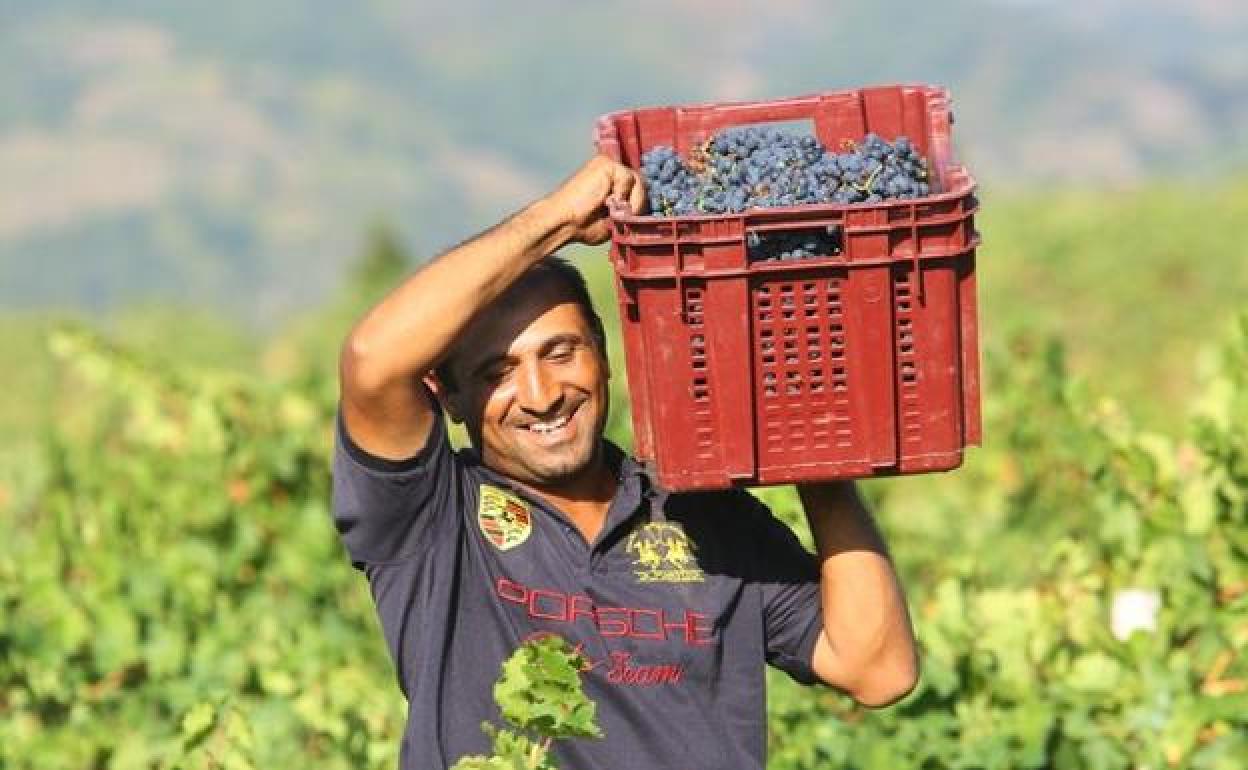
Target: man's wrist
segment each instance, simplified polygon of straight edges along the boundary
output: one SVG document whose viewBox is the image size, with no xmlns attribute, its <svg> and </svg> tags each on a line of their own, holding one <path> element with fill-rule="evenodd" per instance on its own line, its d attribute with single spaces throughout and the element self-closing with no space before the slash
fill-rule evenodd
<svg viewBox="0 0 1248 770">
<path fill-rule="evenodd" d="M 537 248 L 539 258 L 554 252 L 571 241 L 574 233 L 574 226 L 566 212 L 547 196 L 535 201 L 516 215 L 516 224 L 524 228 Z"/>
<path fill-rule="evenodd" d="M 799 486 L 799 493 L 808 522 L 821 556 L 848 550 L 869 550 L 884 553 L 885 549 L 882 537 L 870 512 L 853 481 Z"/>
<path fill-rule="evenodd" d="M 798 484 L 797 490 L 807 512 L 833 512 L 837 513 L 854 512 L 864 507 L 854 481 L 832 481 L 826 482 Z"/>
</svg>

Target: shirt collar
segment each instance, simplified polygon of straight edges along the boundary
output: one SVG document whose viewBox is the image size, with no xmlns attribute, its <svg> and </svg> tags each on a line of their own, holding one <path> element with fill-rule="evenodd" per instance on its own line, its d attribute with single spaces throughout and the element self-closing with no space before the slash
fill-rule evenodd
<svg viewBox="0 0 1248 770">
<path fill-rule="evenodd" d="M 644 507 L 652 517 L 662 518 L 661 491 L 654 483 L 646 468 L 614 443 L 604 438 L 604 458 L 608 466 L 616 474 L 617 488 L 598 538 L 599 543 L 606 542 L 613 534 L 615 530 L 629 521 Z M 461 451 L 462 457 L 496 484 L 502 486 L 564 519 L 566 515 L 537 496 L 532 494 L 509 478 L 484 465 L 474 448 L 469 447 Z M 660 504 L 656 507 L 651 500 L 657 496 Z"/>
</svg>

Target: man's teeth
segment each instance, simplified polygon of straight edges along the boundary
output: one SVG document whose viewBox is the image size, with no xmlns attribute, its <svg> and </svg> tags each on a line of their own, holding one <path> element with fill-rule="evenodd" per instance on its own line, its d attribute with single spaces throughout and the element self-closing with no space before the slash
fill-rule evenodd
<svg viewBox="0 0 1248 770">
<path fill-rule="evenodd" d="M 530 430 L 540 433 L 548 433 L 560 429 L 569 422 L 569 416 L 565 415 L 551 422 L 543 423 L 533 423 L 528 426 Z"/>
</svg>

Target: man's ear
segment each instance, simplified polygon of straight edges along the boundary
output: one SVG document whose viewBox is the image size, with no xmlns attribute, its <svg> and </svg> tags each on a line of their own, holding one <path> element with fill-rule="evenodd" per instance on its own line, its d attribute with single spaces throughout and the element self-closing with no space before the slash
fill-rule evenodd
<svg viewBox="0 0 1248 770">
<path fill-rule="evenodd" d="M 423 377 L 424 384 L 434 395 L 445 414 L 449 416 L 454 423 L 462 424 L 463 420 L 455 402 L 454 392 L 449 389 L 435 374 L 431 372 Z"/>
<path fill-rule="evenodd" d="M 609 381 L 612 375 L 611 367 L 609 359 L 605 349 L 606 348 L 598 351 L 601 361 L 605 379 Z"/>
</svg>

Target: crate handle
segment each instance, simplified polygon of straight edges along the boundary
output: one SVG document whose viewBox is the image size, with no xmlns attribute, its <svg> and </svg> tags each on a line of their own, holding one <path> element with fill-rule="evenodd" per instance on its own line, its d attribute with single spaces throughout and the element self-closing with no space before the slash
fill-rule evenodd
<svg viewBox="0 0 1248 770">
<path fill-rule="evenodd" d="M 702 119 L 703 126 L 709 129 L 745 123 L 776 122 L 790 120 L 809 119 L 813 117 L 813 110 L 822 99 L 818 96 L 803 96 L 763 103 L 743 103 L 722 105 L 712 108 Z"/>
</svg>

